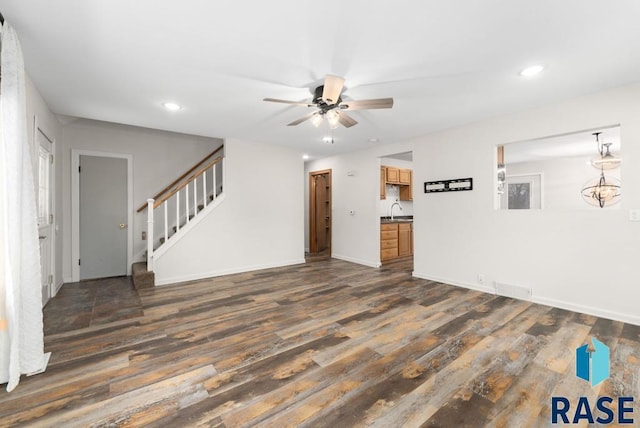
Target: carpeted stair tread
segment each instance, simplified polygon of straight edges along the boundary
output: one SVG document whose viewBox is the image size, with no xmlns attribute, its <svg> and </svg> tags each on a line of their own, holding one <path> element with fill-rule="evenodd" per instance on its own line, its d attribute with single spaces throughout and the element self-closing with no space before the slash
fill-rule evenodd
<svg viewBox="0 0 640 428">
<path fill-rule="evenodd" d="M 138 262 L 132 264 L 132 281 L 136 289 L 151 288 L 155 286 L 155 276 L 154 272 L 149 272 L 147 269 L 147 262 Z"/>
</svg>

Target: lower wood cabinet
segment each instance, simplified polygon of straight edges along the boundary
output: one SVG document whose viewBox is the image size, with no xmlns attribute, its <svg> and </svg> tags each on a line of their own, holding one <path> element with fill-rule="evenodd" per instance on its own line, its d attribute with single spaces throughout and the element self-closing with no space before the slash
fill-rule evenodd
<svg viewBox="0 0 640 428">
<path fill-rule="evenodd" d="M 385 261 L 404 256 L 408 256 L 413 254 L 412 230 L 412 223 L 383 223 L 381 226 L 380 246 L 381 256 L 381 261 Z"/>
<path fill-rule="evenodd" d="M 413 253 L 412 236 L 412 223 L 398 223 L 398 257 L 408 256 Z"/>
</svg>

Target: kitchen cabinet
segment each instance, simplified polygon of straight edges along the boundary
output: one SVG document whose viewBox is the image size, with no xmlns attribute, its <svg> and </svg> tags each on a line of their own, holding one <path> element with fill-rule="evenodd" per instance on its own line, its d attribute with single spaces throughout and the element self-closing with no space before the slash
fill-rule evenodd
<svg viewBox="0 0 640 428">
<path fill-rule="evenodd" d="M 381 225 L 381 243 L 380 247 L 381 253 L 381 261 L 386 261 L 398 257 L 398 223 L 386 223 Z"/>
<path fill-rule="evenodd" d="M 386 185 L 393 185 L 399 187 L 399 199 L 402 201 L 412 201 L 412 170 L 409 169 L 387 166 L 382 165 L 380 171 L 380 199 L 386 199 Z"/>
<path fill-rule="evenodd" d="M 411 181 L 411 172 L 413 172 L 409 169 L 399 169 L 399 173 L 398 177 L 399 177 L 398 183 L 402 185 L 408 185 L 412 184 Z"/>
<path fill-rule="evenodd" d="M 400 190 L 399 195 L 401 201 L 413 201 L 412 194 L 412 170 L 401 170 L 401 178 L 403 171 L 406 178 L 406 183 L 400 185 Z"/>
<path fill-rule="evenodd" d="M 412 223 L 408 222 L 403 222 L 397 223 L 385 223 L 381 224 L 380 247 L 381 254 L 380 258 L 382 262 L 405 256 L 409 256 L 413 254 Z"/>
<path fill-rule="evenodd" d="M 412 223 L 398 223 L 398 257 L 408 256 L 413 254 L 412 231 Z"/>
<path fill-rule="evenodd" d="M 389 184 L 399 184 L 400 182 L 400 169 L 395 167 L 386 167 L 386 182 Z"/>
</svg>

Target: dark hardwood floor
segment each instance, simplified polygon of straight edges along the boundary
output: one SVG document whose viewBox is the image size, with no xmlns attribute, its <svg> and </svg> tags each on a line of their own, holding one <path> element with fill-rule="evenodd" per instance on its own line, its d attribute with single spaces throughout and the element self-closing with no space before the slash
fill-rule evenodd
<svg viewBox="0 0 640 428">
<path fill-rule="evenodd" d="M 140 291 L 138 298 L 127 278 L 66 285 L 45 309 L 46 350 L 53 353 L 46 373 L 24 378 L 12 393 L 0 392 L 0 426 L 225 426 L 366 426 L 517 427 L 550 425 L 551 396 L 567 396 L 575 404 L 579 396 L 635 396 L 635 419 L 640 421 L 640 327 L 410 277 L 412 260 L 402 260 L 374 269 L 333 259 Z M 611 378 L 593 388 L 575 376 L 575 349 L 594 335 L 611 348 Z"/>
</svg>

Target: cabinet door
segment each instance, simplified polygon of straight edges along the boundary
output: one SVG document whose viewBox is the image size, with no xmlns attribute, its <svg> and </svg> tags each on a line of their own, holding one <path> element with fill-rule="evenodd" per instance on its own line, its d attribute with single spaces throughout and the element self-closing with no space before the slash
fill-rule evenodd
<svg viewBox="0 0 640 428">
<path fill-rule="evenodd" d="M 411 170 L 409 169 L 399 169 L 399 184 L 406 185 L 410 185 L 411 183 Z"/>
<path fill-rule="evenodd" d="M 386 168 L 383 166 L 381 166 L 380 171 L 380 199 L 386 199 Z"/>
<path fill-rule="evenodd" d="M 407 201 L 411 201 L 413 200 L 412 195 L 412 170 L 403 170 L 407 172 L 408 178 L 408 184 L 400 186 L 400 200 Z"/>
<path fill-rule="evenodd" d="M 386 167 L 386 182 L 392 184 L 399 184 L 399 169 L 394 167 Z"/>
<path fill-rule="evenodd" d="M 400 223 L 398 230 L 398 256 L 408 256 L 412 254 L 412 223 Z"/>
</svg>

